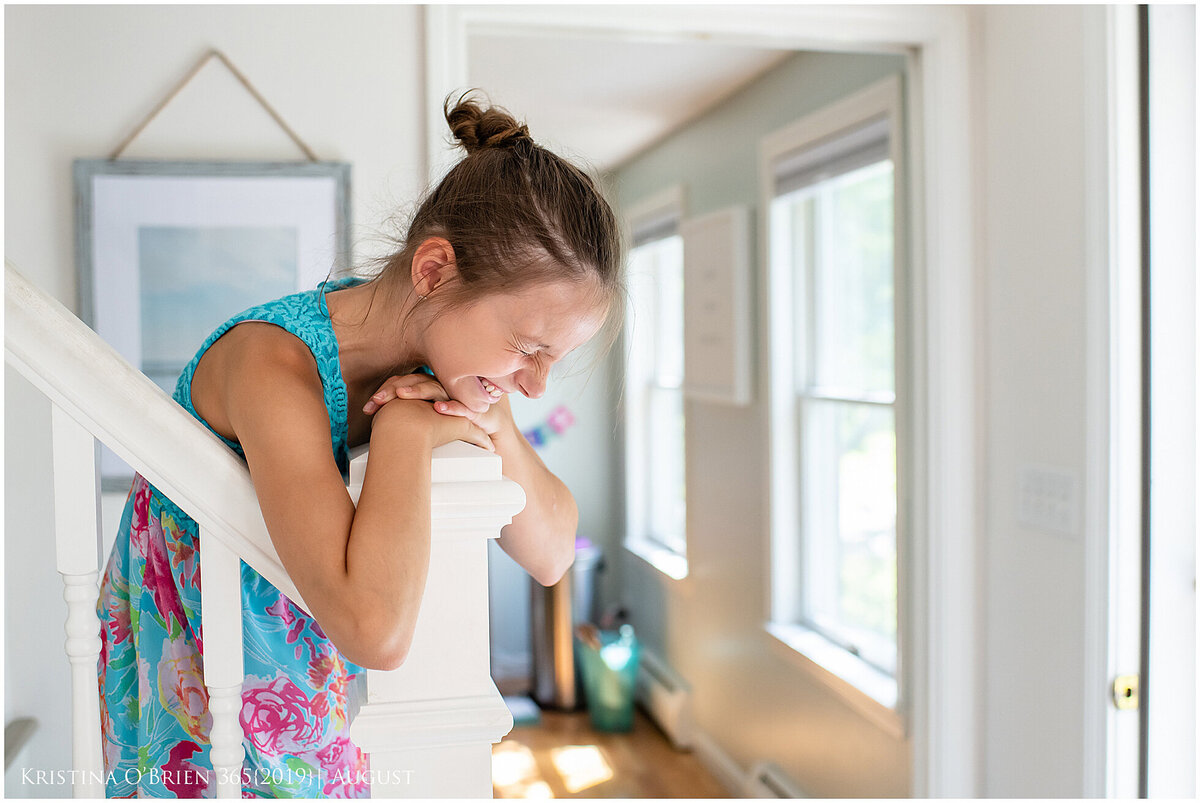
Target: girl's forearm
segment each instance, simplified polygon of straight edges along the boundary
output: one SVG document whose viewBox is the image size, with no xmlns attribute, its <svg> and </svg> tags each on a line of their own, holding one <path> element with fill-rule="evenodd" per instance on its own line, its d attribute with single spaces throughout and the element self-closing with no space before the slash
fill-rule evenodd
<svg viewBox="0 0 1200 803">
<path fill-rule="evenodd" d="M 407 653 L 425 587 L 430 555 L 431 503 L 430 469 L 433 450 L 427 437 L 409 427 L 390 425 L 398 422 L 380 420 L 372 431 L 370 459 L 346 548 L 347 584 L 359 609 L 360 638 L 374 644 L 387 663 L 399 665 Z"/>
<path fill-rule="evenodd" d="M 549 471 L 514 423 L 491 435 L 497 452 L 502 458 L 504 475 L 521 486 L 526 494 L 526 506 L 501 533 L 500 546 L 537 581 L 545 586 L 553 585 L 560 579 L 574 560 L 574 545 L 578 519 L 578 511 L 574 498 L 561 480 Z"/>
</svg>

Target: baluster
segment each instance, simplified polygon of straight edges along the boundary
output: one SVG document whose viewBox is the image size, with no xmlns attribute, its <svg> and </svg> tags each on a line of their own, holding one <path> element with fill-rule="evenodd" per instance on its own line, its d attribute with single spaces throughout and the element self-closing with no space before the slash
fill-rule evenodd
<svg viewBox="0 0 1200 803">
<path fill-rule="evenodd" d="M 55 516 L 56 566 L 63 579 L 67 609 L 65 649 L 71 664 L 72 688 L 72 760 L 75 797 L 103 797 L 105 792 L 98 684 L 98 660 L 101 648 L 98 619 L 95 608 L 98 597 L 97 581 L 101 549 L 101 522 L 97 454 L 94 436 L 56 405 L 52 405 L 52 438 Z"/>
<path fill-rule="evenodd" d="M 211 783 L 217 784 L 217 796 L 223 798 L 242 798 L 241 774 L 244 757 L 243 735 L 239 720 L 244 673 L 241 599 L 240 559 L 223 543 L 207 535 L 202 527 L 200 536 L 202 627 L 204 651 L 204 673 L 212 722 L 210 734 L 210 758 L 214 773 Z"/>
</svg>

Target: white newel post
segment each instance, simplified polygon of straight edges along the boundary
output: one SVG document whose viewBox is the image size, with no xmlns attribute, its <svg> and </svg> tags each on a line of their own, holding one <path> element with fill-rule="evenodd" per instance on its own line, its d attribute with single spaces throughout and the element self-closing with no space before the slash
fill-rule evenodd
<svg viewBox="0 0 1200 803">
<path fill-rule="evenodd" d="M 72 687 L 72 741 L 73 793 L 75 797 L 103 797 L 105 792 L 99 700 L 98 661 L 101 648 L 100 623 L 96 612 L 101 545 L 100 491 L 95 438 L 56 404 L 52 404 L 52 427 L 56 560 L 57 568 L 63 579 L 67 609 L 65 649 L 71 665 Z"/>
<path fill-rule="evenodd" d="M 514 720 L 490 677 L 487 542 L 525 506 L 524 490 L 502 476 L 500 456 L 459 441 L 435 449 L 432 470 L 432 537 L 429 572 L 413 641 L 403 666 L 391 672 L 370 670 L 366 674 L 366 698 L 351 726 L 351 740 L 369 755 L 373 798 L 491 797 L 491 746 L 511 730 Z M 350 492 L 357 503 L 368 459 L 363 454 L 351 461 Z"/>
<path fill-rule="evenodd" d="M 236 554 L 202 527 L 200 533 L 202 630 L 204 657 L 204 678 L 208 693 L 211 719 L 210 754 L 213 776 L 210 783 L 216 784 L 218 798 L 240 798 L 242 794 L 241 778 L 244 758 L 243 733 L 240 723 L 241 697 L 244 676 L 242 626 L 240 560 Z"/>
</svg>

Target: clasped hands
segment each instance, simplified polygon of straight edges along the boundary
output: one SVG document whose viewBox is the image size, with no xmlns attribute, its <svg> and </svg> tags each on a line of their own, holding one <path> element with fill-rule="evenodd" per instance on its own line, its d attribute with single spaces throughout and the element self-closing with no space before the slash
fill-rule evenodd
<svg viewBox="0 0 1200 803">
<path fill-rule="evenodd" d="M 442 384 L 433 377 L 423 373 L 415 373 L 406 375 L 389 377 L 363 407 L 364 414 L 372 415 L 389 402 L 400 400 L 431 402 L 433 410 L 441 415 L 464 418 L 480 429 L 488 441 L 512 421 L 508 405 L 497 402 L 489 406 L 487 412 L 475 412 L 459 401 L 451 399 Z"/>
</svg>

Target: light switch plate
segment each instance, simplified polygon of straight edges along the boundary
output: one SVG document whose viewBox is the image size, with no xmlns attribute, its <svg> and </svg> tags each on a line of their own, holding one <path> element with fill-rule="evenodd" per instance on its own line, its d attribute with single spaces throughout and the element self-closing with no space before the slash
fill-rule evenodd
<svg viewBox="0 0 1200 803">
<path fill-rule="evenodd" d="M 1028 527 L 1048 530 L 1067 535 L 1080 536 L 1080 474 L 1073 469 L 1044 465 L 1028 464 L 1021 467 L 1018 488 L 1018 522 Z"/>
</svg>

